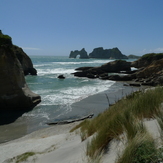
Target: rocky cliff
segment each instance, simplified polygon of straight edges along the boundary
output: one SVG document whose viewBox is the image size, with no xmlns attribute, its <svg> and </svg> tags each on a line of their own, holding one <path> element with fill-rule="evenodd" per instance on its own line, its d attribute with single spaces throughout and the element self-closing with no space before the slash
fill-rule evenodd
<svg viewBox="0 0 163 163">
<path fill-rule="evenodd" d="M 108 49 L 104 49 L 101 47 L 97 48 L 93 49 L 93 50 L 89 55 L 90 58 L 94 58 L 107 59 L 128 59 L 127 56 L 123 55 L 119 49 L 117 48 Z"/>
<path fill-rule="evenodd" d="M 29 75 L 27 74 L 33 75 L 37 75 L 37 71 L 33 66 L 33 64 L 31 60 L 27 54 L 23 51 L 23 49 L 17 46 L 13 45 L 12 48 L 12 49 L 14 53 L 17 57 L 22 66 L 24 74 L 25 75 Z"/>
<path fill-rule="evenodd" d="M 25 81 L 24 74 L 24 70 L 29 66 L 25 66 L 29 61 L 27 56 L 22 53 L 21 54 L 18 60 L 18 54 L 19 53 L 15 52 L 18 48 L 18 52 L 21 49 L 14 46 L 4 41 L 3 41 L 1 42 L 0 43 L 0 74 L 1 78 L 0 79 L 0 83 L 1 87 L 0 88 L 0 124 L 4 124 L 12 122 L 18 117 L 25 112 L 30 110 L 39 103 L 41 102 L 41 97 L 38 95 L 31 92 L 27 85 Z M 3 38 L 2 34 L 1 34 L 0 38 Z M 29 65 L 32 66 L 34 65 Z"/>
</svg>

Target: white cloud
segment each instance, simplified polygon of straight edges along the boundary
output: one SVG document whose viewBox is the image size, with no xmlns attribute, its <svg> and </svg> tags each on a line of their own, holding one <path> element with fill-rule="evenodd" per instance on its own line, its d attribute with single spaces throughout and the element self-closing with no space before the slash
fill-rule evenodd
<svg viewBox="0 0 163 163">
<path fill-rule="evenodd" d="M 141 51 L 139 52 L 144 54 L 149 53 L 161 53 L 162 52 L 163 54 L 163 47 L 159 47 L 161 48 L 151 49 L 144 49 Z"/>
<path fill-rule="evenodd" d="M 157 48 L 153 51 L 158 52 L 163 52 L 163 47 L 159 48 Z"/>
<path fill-rule="evenodd" d="M 28 47 L 21 47 L 25 50 L 42 50 L 38 48 Z"/>
</svg>

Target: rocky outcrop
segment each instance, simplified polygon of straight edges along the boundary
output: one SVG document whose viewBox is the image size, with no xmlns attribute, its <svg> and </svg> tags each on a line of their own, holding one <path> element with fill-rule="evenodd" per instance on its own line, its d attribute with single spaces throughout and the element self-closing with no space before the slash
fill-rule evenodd
<svg viewBox="0 0 163 163">
<path fill-rule="evenodd" d="M 80 59 L 88 59 L 89 58 L 87 53 L 84 48 L 79 51 L 78 50 L 72 51 L 70 53 L 69 58 L 75 58 L 79 55 L 80 55 Z"/>
<path fill-rule="evenodd" d="M 163 58 L 163 53 L 151 53 L 143 55 L 140 59 L 139 59 L 131 63 L 132 68 L 133 67 L 140 68 L 146 67 L 152 63 L 154 61 L 156 61 Z"/>
<path fill-rule="evenodd" d="M 128 57 L 127 56 L 122 54 L 120 50 L 117 48 L 108 49 L 104 49 L 101 47 L 93 49 L 93 51 L 88 55 L 84 48 L 80 51 L 77 50 L 73 51 L 70 52 L 69 58 L 75 58 L 79 55 L 80 55 L 80 59 L 96 58 L 103 59 L 128 59 Z"/>
<path fill-rule="evenodd" d="M 25 75 L 30 75 L 28 74 L 33 75 L 37 75 L 37 71 L 33 66 L 33 64 L 31 60 L 28 56 L 23 50 L 23 49 L 17 46 L 13 45 L 12 48 L 12 49 L 14 53 L 17 57 L 22 66 L 24 74 Z"/>
<path fill-rule="evenodd" d="M 12 122 L 25 112 L 30 110 L 39 103 L 41 102 L 41 97 L 38 95 L 30 91 L 25 81 L 23 68 L 23 64 L 25 69 L 27 67 L 26 66 L 25 56 L 28 59 L 27 55 L 23 56 L 22 56 L 18 59 L 14 48 L 18 48 L 10 44 L 1 44 L 0 42 L 0 77 L 1 75 L 0 82 L 0 86 L 1 84 L 0 91 L 0 125 L 3 124 L 10 123 Z M 22 65 L 19 60 L 19 59 L 21 59 L 22 63 Z"/>
<path fill-rule="evenodd" d="M 137 86 L 144 85 L 156 86 L 157 85 L 163 85 L 163 53 L 158 53 L 160 54 L 151 53 L 153 54 L 146 54 L 136 61 L 132 62 L 133 63 L 120 60 L 115 60 L 117 61 L 110 62 L 99 67 L 83 67 L 76 69 L 78 71 L 74 73 L 75 76 L 80 77 L 97 78 L 104 80 L 124 81 L 130 81 L 131 85 Z M 131 67 L 137 67 L 138 69 L 139 70 L 131 71 Z M 110 73 L 119 73 L 117 74 L 112 74 Z"/>
<path fill-rule="evenodd" d="M 116 47 L 117 48 L 108 49 L 104 49 L 101 47 L 97 48 L 95 48 L 89 55 L 90 58 L 94 58 L 107 59 L 128 59 L 127 56 L 123 55 L 120 50 Z"/>
<path fill-rule="evenodd" d="M 131 54 L 127 56 L 129 60 L 130 59 L 137 59 L 141 58 L 141 56 L 133 55 Z"/>
<path fill-rule="evenodd" d="M 131 63 L 123 60 L 115 60 L 117 61 L 109 62 L 99 67 L 85 67 L 76 69 L 78 72 L 73 73 L 75 77 L 76 76 L 81 77 L 96 78 L 100 78 L 102 74 L 103 78 L 105 73 L 105 77 L 108 76 L 108 73 L 120 73 L 122 71 L 131 71 L 130 64 L 131 66 Z"/>
<path fill-rule="evenodd" d="M 163 85 L 163 65 L 162 67 L 163 63 L 163 57 L 162 59 L 153 61 L 150 65 L 147 66 L 143 69 L 141 69 L 135 73 L 137 81 L 142 82 L 143 85 Z"/>
</svg>

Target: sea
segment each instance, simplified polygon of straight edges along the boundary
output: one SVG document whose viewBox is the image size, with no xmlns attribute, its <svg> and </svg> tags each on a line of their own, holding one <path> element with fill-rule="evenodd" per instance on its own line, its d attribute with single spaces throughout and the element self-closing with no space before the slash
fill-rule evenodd
<svg viewBox="0 0 163 163">
<path fill-rule="evenodd" d="M 25 77 L 28 87 L 35 93 L 41 95 L 41 103 L 37 105 L 34 109 L 24 114 L 15 121 L 14 123 L 2 126 L 0 126 L 0 131 L 4 130 L 0 134 L 0 143 L 5 142 L 32 132 L 41 128 L 48 127 L 47 122 L 54 122 L 61 121 L 69 119 L 76 118 L 77 117 L 66 116 L 67 114 L 71 115 L 72 109 L 71 105 L 86 98 L 89 96 L 97 94 L 104 91 L 109 90 L 115 89 L 115 81 L 105 80 L 74 77 L 73 73 L 74 73 L 76 68 L 82 67 L 93 66 L 91 67 L 100 66 L 106 63 L 113 61 L 108 59 L 88 59 L 70 58 L 67 56 L 30 56 L 33 63 L 34 67 L 37 71 L 37 76 L 33 76 L 29 75 Z M 59 79 L 58 76 L 60 75 L 64 75 L 66 79 Z M 116 89 L 120 89 L 121 85 L 116 85 Z M 82 115 L 84 115 L 84 109 Z M 132 59 L 128 61 L 133 61 Z"/>
</svg>

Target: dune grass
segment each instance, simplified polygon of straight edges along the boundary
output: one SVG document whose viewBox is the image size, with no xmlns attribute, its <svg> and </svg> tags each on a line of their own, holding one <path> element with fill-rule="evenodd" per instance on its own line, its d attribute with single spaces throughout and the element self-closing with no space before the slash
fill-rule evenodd
<svg viewBox="0 0 163 163">
<path fill-rule="evenodd" d="M 123 152 L 122 156 L 118 159 L 116 163 L 158 163 L 159 157 L 160 159 L 159 153 L 155 145 L 155 143 L 152 137 L 146 132 L 147 133 L 141 134 L 137 134 L 133 139 L 129 141 L 127 146 Z"/>
<path fill-rule="evenodd" d="M 88 156 L 93 158 L 98 155 L 99 155 L 107 149 L 110 141 L 116 138 L 125 133 L 128 141 L 130 142 L 126 148 L 125 153 L 127 150 L 128 146 L 137 146 L 133 143 L 143 142 L 147 136 L 150 140 L 146 143 L 150 145 L 152 141 L 149 137 L 147 133 L 146 129 L 143 124 L 143 119 L 148 119 L 153 118 L 160 115 L 161 109 L 160 105 L 163 101 L 163 87 L 158 87 L 155 89 L 148 90 L 144 92 L 136 92 L 119 101 L 108 109 L 93 119 L 91 120 L 87 120 L 78 125 L 77 128 L 80 127 L 82 137 L 82 141 L 83 140 L 90 136 L 94 134 L 94 136 L 91 141 L 87 146 L 87 152 L 86 152 Z M 123 159 L 119 159 L 118 163 L 123 163 Z M 124 157 L 126 156 L 121 156 Z M 135 161 L 130 161 L 133 162 Z"/>
</svg>

